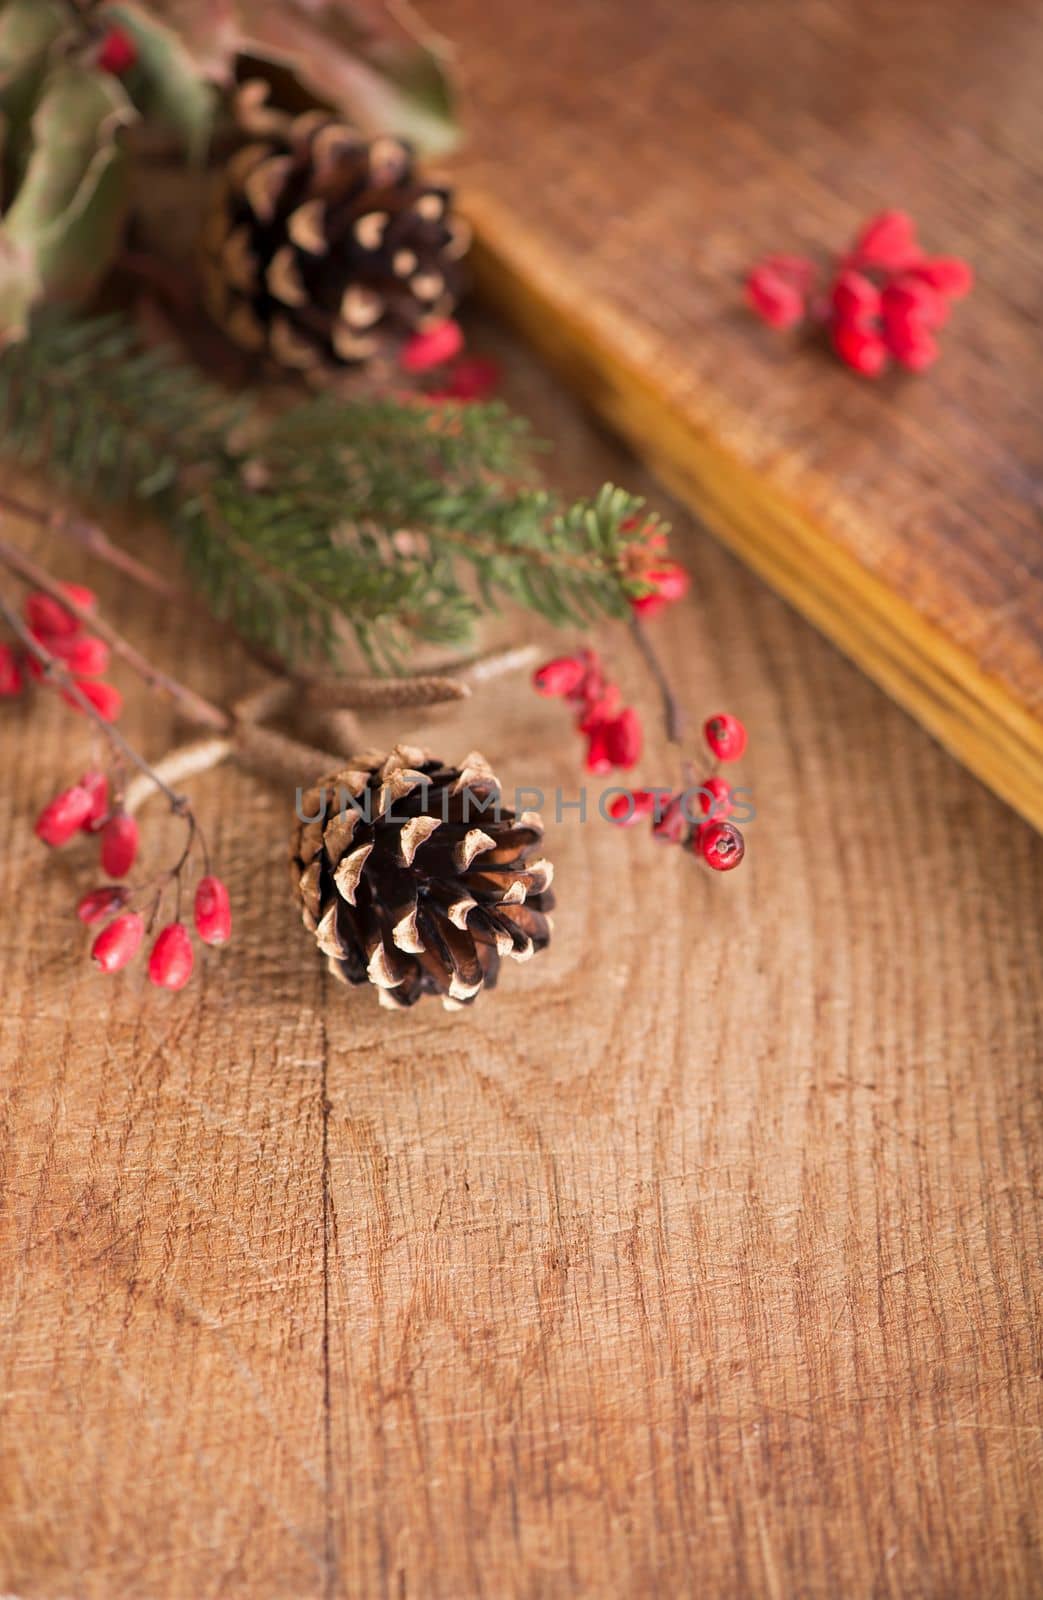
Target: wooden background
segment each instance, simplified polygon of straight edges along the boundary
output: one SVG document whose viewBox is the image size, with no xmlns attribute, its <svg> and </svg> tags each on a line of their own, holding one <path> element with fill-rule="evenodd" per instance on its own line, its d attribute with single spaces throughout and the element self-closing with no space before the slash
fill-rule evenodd
<svg viewBox="0 0 1043 1600">
<path fill-rule="evenodd" d="M 1043 828 L 1043 412 L 1039 231 L 1043 200 L 1043 9 L 1040 0 L 567 0 L 421 0 L 422 13 L 458 45 L 467 138 L 453 166 L 482 247 L 476 261 L 485 290 L 721 537 L 1003 796 Z M 743 306 L 742 277 L 766 251 L 801 250 L 824 262 L 843 250 L 864 218 L 888 206 L 910 211 L 929 250 L 966 256 L 979 281 L 941 335 L 942 359 L 928 376 L 861 381 L 814 344 L 764 328 Z"/>
<path fill-rule="evenodd" d="M 71 906 L 92 874 L 87 847 L 50 857 L 30 836 L 34 811 L 87 762 L 89 735 L 48 702 L 1 708 L 0 1017 L 0 1591 L 17 1597 L 464 1600 L 671 1595 L 967 1600 L 1043 1593 L 1040 1106 L 1043 843 L 771 594 L 677 512 L 695 596 L 656 625 L 695 716 L 732 708 L 751 728 L 744 773 L 759 807 L 743 871 L 720 880 L 644 835 L 569 820 L 548 830 L 562 895 L 555 944 L 463 1017 L 428 1006 L 397 1018 L 328 981 L 289 901 L 283 860 L 293 796 L 225 769 L 192 788 L 235 900 L 236 936 L 180 997 L 150 991 L 139 968 L 113 981 L 93 973 Z M 560 711 L 516 681 L 422 726 L 374 724 L 377 736 L 426 734 L 446 754 L 482 747 L 508 782 L 576 785 L 579 758 Z M 242 688 L 244 667 L 198 615 L 178 613 L 101 574 L 102 596 L 132 637 L 216 696 Z M 515 396 L 559 442 L 552 469 L 563 482 L 645 481 L 520 354 L 510 352 Z M 623 636 L 611 641 L 623 679 L 654 727 L 641 776 L 663 782 L 672 772 L 648 685 Z M 127 725 L 157 755 L 174 735 L 166 717 L 130 685 Z M 163 863 L 177 838 L 161 811 L 142 814 L 150 860 Z"/>
</svg>

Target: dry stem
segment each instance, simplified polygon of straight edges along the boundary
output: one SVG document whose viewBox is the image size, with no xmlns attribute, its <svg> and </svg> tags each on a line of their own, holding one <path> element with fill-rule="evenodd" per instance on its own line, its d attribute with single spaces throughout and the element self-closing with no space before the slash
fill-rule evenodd
<svg viewBox="0 0 1043 1600">
<path fill-rule="evenodd" d="M 186 596 L 158 573 L 132 556 L 111 540 L 99 526 L 84 519 L 56 511 L 47 511 L 26 502 L 3 490 L 0 494 L 0 507 L 23 519 L 53 531 L 76 542 L 88 553 L 164 598 L 176 603 L 184 603 Z"/>
</svg>

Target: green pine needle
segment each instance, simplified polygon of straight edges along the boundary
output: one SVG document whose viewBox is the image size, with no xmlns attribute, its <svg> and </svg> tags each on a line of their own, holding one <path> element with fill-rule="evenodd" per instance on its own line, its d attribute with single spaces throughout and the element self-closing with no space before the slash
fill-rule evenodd
<svg viewBox="0 0 1043 1600">
<path fill-rule="evenodd" d="M 81 322 L 49 315 L 0 355 L 0 452 L 63 483 L 73 495 L 93 502 L 147 506 L 165 522 L 182 548 L 192 578 L 216 615 L 291 665 L 335 658 L 350 632 L 378 670 L 399 670 L 416 640 L 464 645 L 476 615 L 509 600 L 558 624 L 583 624 L 600 615 L 624 616 L 629 598 L 647 589 L 625 573 L 626 546 L 646 537 L 651 519 L 641 514 L 642 501 L 612 486 L 570 507 L 538 484 L 528 427 L 501 405 L 431 405 L 395 400 L 307 400 L 273 419 L 229 396 L 169 350 L 144 349 L 132 328 L 113 316 Z"/>
</svg>

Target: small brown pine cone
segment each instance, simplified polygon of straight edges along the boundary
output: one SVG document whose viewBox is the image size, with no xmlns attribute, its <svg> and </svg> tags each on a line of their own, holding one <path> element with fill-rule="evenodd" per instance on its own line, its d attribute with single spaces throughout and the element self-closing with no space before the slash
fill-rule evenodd
<svg viewBox="0 0 1043 1600">
<path fill-rule="evenodd" d="M 292 870 L 306 922 L 335 976 L 351 984 L 374 983 L 383 1006 L 410 1007 L 426 994 L 441 995 L 447 1010 L 471 1005 L 483 987 L 494 988 L 503 956 L 524 962 L 550 942 L 552 863 L 535 855 L 543 838 L 542 818 L 529 811 L 517 816 L 502 805 L 498 783 L 480 754 L 471 753 L 460 768 L 448 766 L 419 749 L 398 745 L 389 756 L 359 756 L 347 769 L 321 780 L 304 794 L 291 846 Z"/>
<path fill-rule="evenodd" d="M 431 326 L 453 313 L 461 290 L 460 258 L 466 249 L 465 225 L 450 218 L 450 191 L 417 176 L 410 147 L 389 135 L 368 141 L 332 113 L 311 110 L 295 117 L 266 107 L 267 85 L 254 79 L 239 91 L 239 120 L 249 140 L 226 162 L 203 233 L 203 276 L 208 306 L 216 321 L 241 348 L 268 354 L 282 367 L 307 373 L 359 364 L 392 350 L 412 332 Z"/>
</svg>

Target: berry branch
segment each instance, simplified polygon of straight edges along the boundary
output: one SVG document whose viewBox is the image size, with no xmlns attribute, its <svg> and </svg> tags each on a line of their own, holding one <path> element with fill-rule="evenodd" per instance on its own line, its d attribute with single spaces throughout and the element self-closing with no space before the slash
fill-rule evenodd
<svg viewBox="0 0 1043 1600">
<path fill-rule="evenodd" d="M 167 349 L 144 349 L 133 329 L 112 317 L 81 323 L 42 317 L 29 338 L 0 352 L 0 450 L 93 501 L 145 506 L 165 522 L 184 551 L 192 579 L 212 610 L 244 637 L 300 670 L 335 661 L 346 632 L 353 632 L 375 671 L 401 670 L 417 640 L 461 644 L 477 616 L 505 598 L 558 623 L 583 624 L 601 615 L 621 617 L 647 587 L 640 569 L 659 532 L 638 516 L 640 501 L 609 485 L 592 498 L 569 505 L 533 482 L 533 448 L 523 424 L 500 405 L 432 404 L 416 397 L 308 400 L 272 417 L 255 404 L 237 403 Z"/>
<path fill-rule="evenodd" d="M 0 593 L 0 613 L 25 650 L 37 662 L 43 680 L 61 691 L 62 695 L 91 720 L 121 758 L 131 763 L 156 788 L 165 795 L 175 813 L 184 814 L 187 806 L 186 798 L 176 793 L 159 773 L 143 758 L 85 694 L 65 664 L 39 641 Z M 59 591 L 60 602 L 71 610 L 71 602 Z"/>
<path fill-rule="evenodd" d="M 630 618 L 630 630 L 637 646 L 657 686 L 661 698 L 666 736 L 670 743 L 682 745 L 684 732 L 684 714 L 668 676 L 640 615 L 633 611 Z"/>
<path fill-rule="evenodd" d="M 85 607 L 30 557 L 6 540 L 0 539 L 0 564 L 58 604 L 82 625 L 94 628 L 114 652 L 154 690 L 172 701 L 189 720 L 223 732 L 231 726 L 228 714 L 191 689 L 157 668 L 95 611 Z M 35 650 L 30 652 L 40 658 Z"/>
<path fill-rule="evenodd" d="M 177 785 L 233 756 L 249 767 L 292 784 L 343 764 L 325 751 L 302 745 L 253 720 L 279 711 L 299 693 L 296 684 L 284 677 L 225 710 L 161 673 L 99 618 L 91 592 L 55 583 L 33 559 L 0 540 L 0 563 L 24 582 L 38 585 L 27 598 L 25 619 L 0 591 L 0 613 L 40 682 L 60 693 L 67 705 L 89 717 L 115 753 L 112 778 L 93 768 L 53 799 L 36 818 L 35 833 L 52 849 L 68 844 L 78 833 L 99 834 L 101 867 L 109 880 L 125 879 L 137 860 L 139 835 L 135 814 L 149 796 L 159 792 L 186 828 L 185 842 L 174 864 L 137 887 L 120 881 L 103 882 L 81 898 L 76 912 L 84 925 L 104 924 L 93 941 L 92 958 L 104 972 L 117 972 L 130 962 L 154 927 L 167 891 L 174 886 L 174 920 L 162 928 L 152 946 L 148 966 L 151 982 L 173 991 L 187 984 L 194 967 L 193 944 L 181 915 L 185 875 L 195 850 L 201 850 L 203 872 L 196 886 L 193 915 L 197 933 L 205 944 L 224 944 L 232 931 L 230 901 L 225 884 L 211 873 L 206 841 L 193 809 Z M 105 633 L 153 691 L 172 698 L 185 719 L 208 728 L 209 736 L 173 751 L 154 764 L 147 761 L 112 723 L 119 706 L 105 699 L 108 715 L 86 691 L 110 686 L 80 680 L 50 644 L 67 649 L 90 637 L 72 630 L 85 622 Z M 134 767 L 138 775 L 126 783 L 125 768 Z"/>
</svg>

